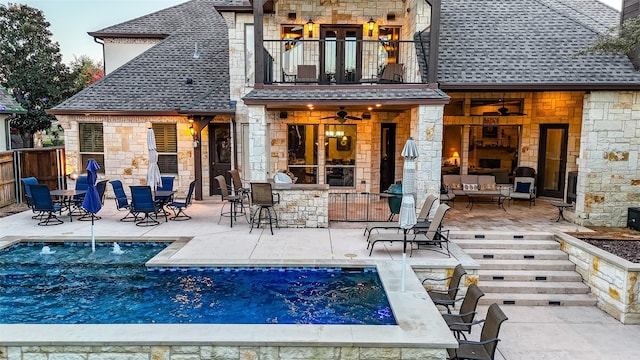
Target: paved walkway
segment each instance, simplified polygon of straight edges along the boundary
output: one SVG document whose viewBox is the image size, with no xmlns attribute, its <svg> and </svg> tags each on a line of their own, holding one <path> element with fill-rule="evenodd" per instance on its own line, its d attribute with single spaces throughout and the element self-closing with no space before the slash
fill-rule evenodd
<svg viewBox="0 0 640 360">
<path fill-rule="evenodd" d="M 95 223 L 96 238 L 114 240 L 119 238 L 142 237 L 148 238 L 185 236 L 194 238 L 175 257 L 186 260 L 206 260 L 215 263 L 252 260 L 297 260 L 320 261 L 324 259 L 355 261 L 365 259 L 400 260 L 402 244 L 380 245 L 370 259 L 362 233 L 363 223 L 337 223 L 326 229 L 277 229 L 271 236 L 269 230 L 255 229 L 250 235 L 248 224 L 242 219 L 230 229 L 228 219 L 224 219 L 218 224 L 221 202 L 214 198 L 194 203 L 186 212 L 194 217 L 190 221 L 162 223 L 158 226 L 145 228 L 118 221 L 125 214 L 116 210 L 112 200 L 108 199 L 104 209 L 98 214 L 103 218 Z M 502 328 L 496 359 L 624 359 L 637 358 L 640 353 L 640 326 L 623 325 L 595 307 L 534 307 L 502 306 L 509 319 Z M 588 231 L 588 229 L 566 222 L 554 222 L 558 212 L 545 200 L 538 200 L 537 205 L 531 208 L 524 203 L 513 204 L 504 211 L 491 204 L 477 205 L 470 212 L 463 201 L 458 201 L 445 218 L 444 227 L 452 230 L 497 231 Z M 29 211 L 0 219 L 0 246 L 4 237 L 67 237 L 89 239 L 90 222 L 70 221 L 64 216 L 65 223 L 57 226 L 42 227 L 36 225 Z M 427 261 L 446 262 L 450 260 L 443 256 L 429 251 L 416 251 L 408 263 L 419 263 Z M 479 308 L 480 317 L 484 317 L 487 308 Z M 479 329 L 471 335 L 478 336 Z"/>
</svg>

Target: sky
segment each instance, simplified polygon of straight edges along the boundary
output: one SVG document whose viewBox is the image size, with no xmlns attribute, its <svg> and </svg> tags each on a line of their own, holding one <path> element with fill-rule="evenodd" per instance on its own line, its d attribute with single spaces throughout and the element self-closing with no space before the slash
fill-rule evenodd
<svg viewBox="0 0 640 360">
<path fill-rule="evenodd" d="M 95 60 L 102 60 L 102 46 L 94 41 L 93 37 L 89 36 L 87 32 L 95 31 L 187 1 L 188 0 L 9 0 L 0 0 L 0 3 L 21 3 L 43 11 L 46 19 L 51 25 L 49 29 L 53 33 L 52 40 L 59 43 L 63 57 L 63 62 L 68 64 L 76 57 L 86 55 Z M 599 0 L 620 11 L 622 0 Z"/>
</svg>

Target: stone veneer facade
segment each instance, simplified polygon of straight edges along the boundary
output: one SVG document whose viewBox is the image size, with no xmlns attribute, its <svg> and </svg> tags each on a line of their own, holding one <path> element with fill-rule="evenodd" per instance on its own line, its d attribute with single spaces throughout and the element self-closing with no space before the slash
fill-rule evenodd
<svg viewBox="0 0 640 360">
<path fill-rule="evenodd" d="M 636 207 L 640 205 L 640 92 L 593 91 L 585 96 L 580 144 L 580 151 L 576 211 L 576 221 L 582 225 L 591 226 L 626 227 L 627 213 L 628 207 Z"/>
</svg>

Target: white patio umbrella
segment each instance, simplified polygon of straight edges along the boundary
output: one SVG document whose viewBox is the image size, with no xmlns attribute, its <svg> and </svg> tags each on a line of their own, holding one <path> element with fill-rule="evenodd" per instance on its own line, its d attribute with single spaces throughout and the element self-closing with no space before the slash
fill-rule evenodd
<svg viewBox="0 0 640 360">
<path fill-rule="evenodd" d="M 402 261 L 401 290 L 405 292 L 406 264 L 406 255 L 407 235 L 408 231 L 416 225 L 417 221 L 415 202 L 415 171 L 416 173 L 415 159 L 419 156 L 416 142 L 410 137 L 409 137 L 401 153 L 405 159 L 403 169 L 403 174 L 402 199 L 399 216 L 399 226 L 403 229 L 404 235 Z"/>
<path fill-rule="evenodd" d="M 154 191 L 161 183 L 161 176 L 159 168 L 157 164 L 158 160 L 158 155 L 156 146 L 155 135 L 153 129 L 149 126 L 147 134 L 147 139 L 149 154 L 149 164 L 147 176 L 147 182 L 149 186 L 151 186 Z"/>
</svg>

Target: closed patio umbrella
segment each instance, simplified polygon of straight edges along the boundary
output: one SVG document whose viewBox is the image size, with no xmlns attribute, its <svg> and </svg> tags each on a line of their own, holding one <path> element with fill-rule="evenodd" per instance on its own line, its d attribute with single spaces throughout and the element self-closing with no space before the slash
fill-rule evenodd
<svg viewBox="0 0 640 360">
<path fill-rule="evenodd" d="M 399 216 L 399 225 L 403 230 L 404 235 L 402 261 L 401 290 L 405 292 L 405 281 L 407 232 L 417 224 L 417 217 L 415 205 L 415 173 L 416 171 L 415 160 L 419 155 L 416 143 L 410 136 L 401 153 L 404 158 L 403 175 L 402 199 Z"/>
<path fill-rule="evenodd" d="M 149 164 L 147 176 L 147 183 L 154 191 L 161 183 L 161 176 L 159 168 L 157 163 L 158 161 L 158 156 L 156 144 L 154 130 L 149 126 L 147 134 L 147 139 L 149 154 Z"/>
<path fill-rule="evenodd" d="M 83 201 L 82 206 L 85 210 L 91 213 L 91 231 L 92 251 L 95 251 L 95 246 L 94 223 L 95 215 L 102 207 L 100 196 L 96 188 L 97 170 L 100 168 L 97 162 L 93 159 L 89 159 L 86 166 L 88 187 Z"/>
</svg>

